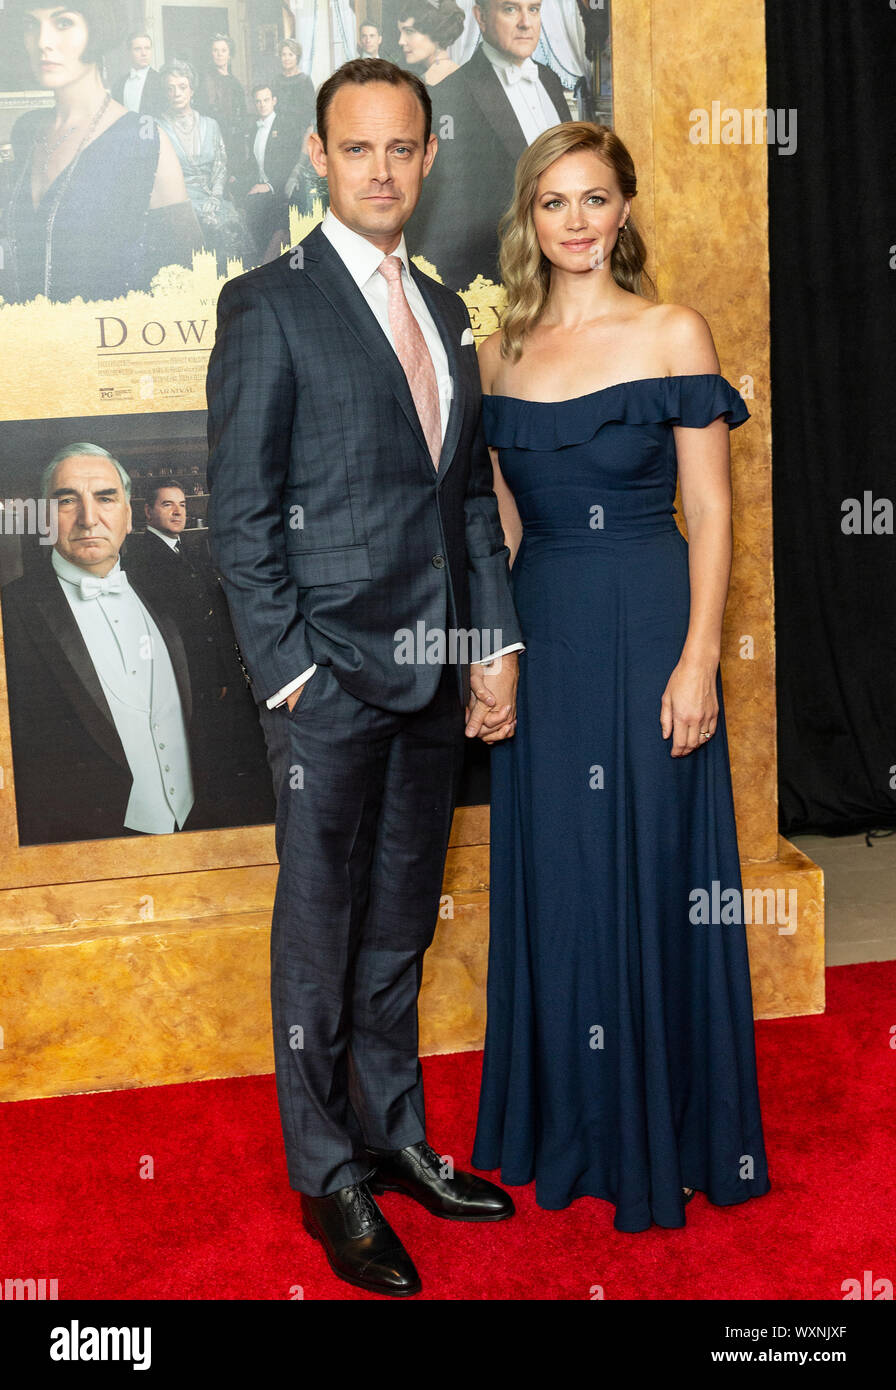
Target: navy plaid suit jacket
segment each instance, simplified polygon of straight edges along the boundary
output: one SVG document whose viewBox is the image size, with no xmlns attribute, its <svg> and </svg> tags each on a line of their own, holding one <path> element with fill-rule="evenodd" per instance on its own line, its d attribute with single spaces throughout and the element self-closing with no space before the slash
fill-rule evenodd
<svg viewBox="0 0 896 1390">
<path fill-rule="evenodd" d="M 522 639 L 510 591 L 508 562 L 481 422 L 481 397 L 476 348 L 460 341 L 471 320 L 458 295 L 411 268 L 445 346 L 455 389 L 438 471 L 434 469 L 402 366 L 341 258 L 318 226 L 291 252 L 225 284 L 219 299 L 217 333 L 207 375 L 211 552 L 224 585 L 238 642 L 258 701 L 264 701 L 314 663 L 329 665 L 343 688 L 364 702 L 400 713 L 421 709 L 434 697 L 441 665 L 395 660 L 399 630 L 480 630 L 485 636 L 478 657 Z M 459 692 L 465 700 L 469 686 L 468 666 L 458 665 Z"/>
</svg>

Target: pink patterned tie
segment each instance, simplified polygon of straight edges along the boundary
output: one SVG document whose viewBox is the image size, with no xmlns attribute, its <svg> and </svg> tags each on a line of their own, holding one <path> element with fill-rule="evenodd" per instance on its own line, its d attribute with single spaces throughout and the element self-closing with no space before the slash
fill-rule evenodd
<svg viewBox="0 0 896 1390">
<path fill-rule="evenodd" d="M 388 309 L 395 350 L 407 378 L 422 429 L 428 445 L 434 466 L 438 469 L 441 447 L 441 424 L 438 389 L 435 369 L 421 329 L 407 301 L 402 282 L 403 264 L 400 257 L 390 254 L 377 268 L 388 282 Z"/>
</svg>

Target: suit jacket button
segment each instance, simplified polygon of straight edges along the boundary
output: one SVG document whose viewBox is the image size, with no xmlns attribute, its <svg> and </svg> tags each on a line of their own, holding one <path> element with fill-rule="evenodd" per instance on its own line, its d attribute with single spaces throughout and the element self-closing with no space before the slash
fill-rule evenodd
<svg viewBox="0 0 896 1390">
<path fill-rule="evenodd" d="M 437 569 L 441 569 L 445 567 L 445 560 L 444 555 L 438 554 L 432 557 L 432 565 Z"/>
</svg>

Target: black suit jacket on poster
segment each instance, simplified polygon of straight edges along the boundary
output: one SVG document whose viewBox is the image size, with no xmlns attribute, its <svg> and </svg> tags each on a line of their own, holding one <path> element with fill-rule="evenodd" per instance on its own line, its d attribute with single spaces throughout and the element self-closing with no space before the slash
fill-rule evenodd
<svg viewBox="0 0 896 1390">
<path fill-rule="evenodd" d="M 446 285 L 463 290 L 480 273 L 498 283 L 498 222 L 512 200 L 516 164 L 528 144 L 500 79 L 480 46 L 465 64 L 431 89 L 434 133 L 439 136 L 440 124 L 447 115 L 453 123 L 453 138 L 440 140 L 435 162 L 423 184 L 421 199 L 405 231 L 410 251 L 431 261 Z M 557 110 L 557 123 L 571 120 L 561 81 L 546 65 L 537 64 L 541 82 Z"/>
<path fill-rule="evenodd" d="M 264 163 L 267 180 L 272 186 L 276 197 L 284 199 L 286 183 L 301 155 L 301 138 L 296 126 L 283 119 L 277 114 L 274 118 L 265 149 Z M 248 158 L 244 174 L 242 190 L 244 197 L 258 181 L 258 171 L 253 149 L 258 124 L 253 124 L 250 128 L 248 138 Z"/>
<path fill-rule="evenodd" d="M 216 698 L 221 687 L 229 684 L 237 671 L 233 636 L 223 592 L 211 565 L 193 554 L 186 538 L 181 537 L 182 554 L 178 554 L 156 534 L 148 531 L 128 536 L 121 564 L 141 595 L 146 594 L 155 607 L 171 617 L 180 631 L 192 676 L 193 693 Z"/>
<path fill-rule="evenodd" d="M 446 349 L 454 391 L 438 472 L 433 466 L 404 371 L 368 303 L 319 225 L 293 251 L 224 285 L 218 304 L 218 331 L 207 374 L 211 556 L 221 573 L 239 645 L 258 701 L 267 699 L 314 663 L 330 665 L 343 688 L 364 702 L 398 712 L 422 709 L 435 694 L 441 665 L 395 660 L 399 630 L 485 629 L 499 634 L 476 655 L 522 640 L 510 592 L 508 563 L 482 428 L 479 370 L 466 307 L 456 295 L 411 267 Z M 458 664 L 459 692 L 467 698 L 469 667 Z"/>
<path fill-rule="evenodd" d="M 167 105 L 166 97 L 158 70 L 151 67 L 148 72 L 144 83 L 139 112 L 140 116 L 147 114 L 157 117 L 163 114 Z M 113 90 L 113 99 L 124 105 L 124 91 L 125 83 L 129 75 L 129 70 L 121 79 Z"/>
<path fill-rule="evenodd" d="M 16 802 L 20 844 L 35 844 L 102 838 L 124 834 L 123 824 L 132 785 L 132 776 L 111 713 L 87 647 L 49 560 L 39 567 L 2 588 L 1 598 Z M 174 624 L 133 585 L 163 636 L 172 662 L 188 730 L 193 706 L 185 650 Z"/>
</svg>

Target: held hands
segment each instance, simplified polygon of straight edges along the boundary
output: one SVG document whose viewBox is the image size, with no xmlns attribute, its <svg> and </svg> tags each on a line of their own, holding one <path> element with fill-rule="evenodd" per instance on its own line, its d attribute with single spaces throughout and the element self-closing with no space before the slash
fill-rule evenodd
<svg viewBox="0 0 896 1390">
<path fill-rule="evenodd" d="M 716 729 L 719 709 L 716 688 L 717 661 L 688 661 L 682 658 L 672 672 L 662 697 L 660 721 L 664 740 L 672 736 L 671 757 L 685 757 L 709 740 L 704 735 L 713 736 Z"/>
<path fill-rule="evenodd" d="M 471 738 L 479 736 L 487 745 L 513 736 L 516 725 L 516 693 L 519 673 L 517 652 L 512 652 L 496 658 L 492 666 L 470 665 L 471 697 L 466 713 L 466 736 Z"/>
</svg>

